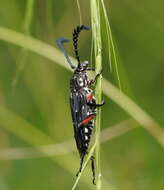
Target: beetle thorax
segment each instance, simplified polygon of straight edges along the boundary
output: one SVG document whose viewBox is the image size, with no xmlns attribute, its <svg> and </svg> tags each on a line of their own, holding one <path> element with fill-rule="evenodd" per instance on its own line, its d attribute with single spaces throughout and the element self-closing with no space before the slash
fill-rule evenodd
<svg viewBox="0 0 164 190">
<path fill-rule="evenodd" d="M 86 72 L 77 72 L 79 73 L 74 73 L 74 74 L 70 82 L 71 89 L 78 90 L 80 90 L 82 88 L 87 87 L 88 83 L 87 77 L 88 79 Z"/>
</svg>

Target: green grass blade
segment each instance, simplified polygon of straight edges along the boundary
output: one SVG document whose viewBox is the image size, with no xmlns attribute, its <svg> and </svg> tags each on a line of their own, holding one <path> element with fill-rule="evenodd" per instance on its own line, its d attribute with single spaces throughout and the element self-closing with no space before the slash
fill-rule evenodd
<svg viewBox="0 0 164 190">
<path fill-rule="evenodd" d="M 103 78 L 102 88 L 105 95 L 110 98 L 124 110 L 133 118 L 144 128 L 158 141 L 163 148 L 164 146 L 164 131 L 160 126 L 159 124 L 154 121 L 153 117 L 152 117 L 131 99 L 124 94 L 123 92 L 121 93 L 119 89 L 113 85 L 108 81 L 104 79 Z M 25 48 L 51 60 L 55 63 L 60 65 L 62 67 L 70 71 L 70 69 L 67 64 L 66 64 L 62 53 L 57 49 L 45 43 L 15 31 L 2 27 L 0 27 L 0 40 L 1 40 L 20 46 Z M 72 59 L 75 63 L 75 59 L 72 58 Z"/>
<path fill-rule="evenodd" d="M 46 150 L 41 148 L 40 150 L 40 145 L 53 144 L 54 142 L 51 138 L 39 130 L 34 126 L 23 119 L 18 115 L 14 113 L 9 110 L 4 106 L 1 106 L 0 109 L 0 123 L 1 127 L 20 138 L 26 142 L 27 143 L 33 146 L 40 152 L 43 154 L 46 154 Z M 69 158 L 57 157 L 50 157 L 52 160 L 62 168 L 63 168 L 69 172 L 73 177 L 75 174 L 71 164 L 69 163 L 79 163 L 79 159 L 75 156 L 74 155 L 70 155 Z M 91 184 L 89 179 L 88 181 L 88 176 L 84 176 L 81 181 L 87 185 L 89 189 L 93 189 L 93 187 L 92 182 Z M 66 148 L 67 147 L 62 146 L 63 151 L 67 151 Z"/>
<path fill-rule="evenodd" d="M 107 41 L 108 55 L 109 59 L 110 67 L 111 72 L 114 71 L 116 72 L 116 76 L 118 81 L 118 85 L 121 90 L 121 83 L 119 73 L 118 65 L 118 61 L 115 48 L 113 37 L 109 21 L 105 5 L 103 0 L 100 0 L 100 9 L 101 13 L 102 29 L 103 37 L 105 38 L 106 35 Z M 114 66 L 114 70 L 112 69 L 112 65 Z"/>
<path fill-rule="evenodd" d="M 102 50 L 101 33 L 100 14 L 100 1 L 98 0 L 91 0 L 91 14 L 92 32 L 93 42 L 94 46 L 95 64 L 95 68 L 96 74 L 100 73 L 102 70 Z M 96 159 L 95 157 L 96 165 L 96 173 L 97 177 L 96 184 L 97 190 L 100 190 L 101 188 L 101 175 L 100 156 L 100 136 L 101 118 L 101 109 L 97 109 L 97 113 L 95 123 L 95 141 L 96 145 L 95 150 Z M 101 75 L 99 76 L 96 82 L 95 91 L 95 97 L 97 101 L 96 103 L 100 104 L 101 102 L 102 88 L 101 79 Z"/>
<path fill-rule="evenodd" d="M 14 91 L 16 86 L 19 79 L 19 76 L 20 74 L 23 70 L 25 66 L 27 57 L 28 55 L 28 51 L 24 48 L 23 47 L 20 51 L 18 58 L 17 62 L 16 60 L 16 64 L 17 68 L 16 71 L 12 84 L 12 91 Z M 23 33 L 27 35 L 30 35 L 30 30 L 32 22 L 34 9 L 34 2 L 36 1 L 32 0 L 27 0 L 25 16 L 24 20 L 23 29 Z"/>
<path fill-rule="evenodd" d="M 78 12 L 79 14 L 80 24 L 81 26 L 83 22 L 82 19 L 81 11 L 80 4 L 79 0 L 76 0 L 77 4 Z"/>
<path fill-rule="evenodd" d="M 56 48 L 52 47 L 52 46 L 45 43 L 39 40 L 33 38 L 22 33 L 17 32 L 10 29 L 5 28 L 0 26 L 0 40 L 3 40 L 7 42 L 12 43 L 16 45 L 29 50 L 36 53 L 41 56 L 43 56 L 54 62 L 58 63 L 62 66 L 68 70 L 71 70 L 67 64 L 66 63 L 62 53 Z"/>
<path fill-rule="evenodd" d="M 54 156 L 63 155 L 67 154 L 76 150 L 76 148 L 74 145 L 74 141 L 72 138 L 72 140 L 54 144 L 43 145 L 35 148 L 34 147 L 14 148 L 10 148 L 0 149 L 0 160 L 16 160 L 38 158 Z M 137 128 L 135 127 L 139 127 L 138 123 L 131 119 L 124 121 L 113 126 L 111 126 L 103 130 L 102 131 L 100 135 L 100 142 L 103 143 L 107 142 L 124 134 L 131 130 Z M 29 134 L 30 132 L 31 127 L 27 129 L 29 130 L 25 130 L 25 128 L 19 128 L 19 132 L 21 130 L 24 136 L 24 133 Z M 21 138 L 23 137 L 21 134 Z M 12 131 L 9 132 L 13 133 Z M 28 140 L 23 139 L 26 141 Z M 41 153 L 44 152 L 45 154 Z M 64 146 L 64 150 L 63 148 Z"/>
<path fill-rule="evenodd" d="M 155 122 L 153 118 L 147 113 L 131 99 L 128 96 L 122 92 L 120 92 L 120 90 L 108 81 L 105 79 L 103 79 L 103 92 L 115 102 L 132 117 L 148 132 L 155 138 L 160 145 L 164 148 L 164 130 L 159 124 Z"/>
<path fill-rule="evenodd" d="M 72 190 L 76 190 L 74 189 L 76 188 L 79 181 L 83 172 L 87 165 L 87 164 L 89 161 L 96 147 L 96 143 L 94 143 L 94 144 L 91 148 L 86 159 L 86 160 L 83 165 L 82 169 L 77 178 L 72 188 Z"/>
<path fill-rule="evenodd" d="M 34 6 L 35 0 L 27 0 L 26 10 L 25 15 L 24 23 L 23 30 L 25 34 L 30 35 L 31 31 L 30 30 L 32 22 L 34 11 Z"/>
</svg>

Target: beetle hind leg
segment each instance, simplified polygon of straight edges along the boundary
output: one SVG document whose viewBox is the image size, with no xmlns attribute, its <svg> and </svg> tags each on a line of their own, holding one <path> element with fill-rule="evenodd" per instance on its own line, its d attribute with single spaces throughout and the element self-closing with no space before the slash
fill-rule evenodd
<svg viewBox="0 0 164 190">
<path fill-rule="evenodd" d="M 95 160 L 94 156 L 91 156 L 90 161 L 91 159 L 91 165 L 93 176 L 93 184 L 96 185 L 95 180 L 96 176 L 95 178 L 95 169 L 94 158 Z"/>
<path fill-rule="evenodd" d="M 82 168 L 85 155 L 85 153 L 82 153 L 80 163 L 80 167 L 76 175 L 76 176 L 80 175 L 78 174 L 81 173 Z"/>
<path fill-rule="evenodd" d="M 90 159 L 91 161 L 91 167 L 93 176 L 93 180 L 92 181 L 94 185 L 96 185 L 95 181 L 96 177 L 95 170 L 95 165 L 94 161 L 95 157 L 93 156 L 92 155 Z M 77 177 L 79 174 L 80 172 L 81 174 L 84 159 L 85 155 L 85 153 L 83 153 L 81 157 L 80 163 L 80 167 L 79 170 L 76 175 Z"/>
</svg>

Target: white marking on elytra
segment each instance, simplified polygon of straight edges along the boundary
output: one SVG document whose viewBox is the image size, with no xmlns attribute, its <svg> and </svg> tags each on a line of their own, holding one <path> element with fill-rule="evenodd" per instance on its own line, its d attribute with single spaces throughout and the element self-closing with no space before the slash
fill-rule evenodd
<svg viewBox="0 0 164 190">
<path fill-rule="evenodd" d="M 84 87 L 84 90 L 88 92 L 88 87 Z"/>
<path fill-rule="evenodd" d="M 88 133 L 88 128 L 84 128 L 85 133 Z"/>
<path fill-rule="evenodd" d="M 88 140 L 88 136 L 86 134 L 85 136 L 85 140 Z"/>
<path fill-rule="evenodd" d="M 80 80 L 80 82 L 79 86 L 83 86 L 84 85 L 83 81 Z"/>
</svg>

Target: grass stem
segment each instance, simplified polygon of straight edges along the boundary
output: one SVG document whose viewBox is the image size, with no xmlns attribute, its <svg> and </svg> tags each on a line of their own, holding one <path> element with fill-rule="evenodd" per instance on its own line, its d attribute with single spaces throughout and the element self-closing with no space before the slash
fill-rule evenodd
<svg viewBox="0 0 164 190">
<path fill-rule="evenodd" d="M 101 34 L 100 15 L 100 7 L 99 5 L 100 1 L 98 0 L 91 0 L 91 14 L 92 30 L 92 34 L 94 47 L 95 63 L 95 68 L 96 74 L 100 73 L 102 70 L 102 55 Z M 100 190 L 101 188 L 101 175 L 100 156 L 100 136 L 101 118 L 101 110 L 100 107 L 97 111 L 97 114 L 95 124 L 95 140 L 96 146 L 95 150 L 96 160 L 96 167 L 97 179 L 96 184 L 97 190 Z M 100 75 L 97 80 L 95 88 L 95 95 L 96 101 L 99 105 L 101 102 L 101 96 L 102 92 L 101 81 L 101 75 Z"/>
</svg>

